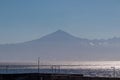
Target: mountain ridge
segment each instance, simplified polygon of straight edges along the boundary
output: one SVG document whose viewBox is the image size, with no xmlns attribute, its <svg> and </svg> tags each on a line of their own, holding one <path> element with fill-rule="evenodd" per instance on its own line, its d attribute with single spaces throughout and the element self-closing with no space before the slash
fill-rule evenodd
<svg viewBox="0 0 120 80">
<path fill-rule="evenodd" d="M 120 56 L 120 51 L 119 46 L 120 48 L 120 42 L 119 40 L 120 38 L 116 38 L 107 40 L 94 40 L 84 39 L 76 37 L 73 36 L 68 33 L 67 33 L 63 31 L 59 30 L 55 32 L 45 36 L 39 39 L 26 42 L 17 44 L 4 45 L 0 45 L 0 54 L 3 56 L 0 56 L 0 60 L 2 61 L 7 60 L 21 60 L 19 61 L 24 60 L 22 61 L 31 60 L 36 60 L 37 57 L 41 57 L 43 61 L 44 60 L 53 60 L 57 61 L 65 60 L 63 61 L 70 60 L 83 60 L 87 61 L 92 60 L 120 60 L 119 58 Z M 114 56 L 113 54 L 114 52 Z"/>
<path fill-rule="evenodd" d="M 120 38 L 118 37 L 109 38 L 109 39 L 87 39 L 87 38 L 76 37 L 60 29 L 52 33 L 49 34 L 41 37 L 41 38 L 38 38 L 38 39 L 33 39 L 33 40 L 25 41 L 25 42 L 19 42 L 19 43 L 8 43 L 8 44 L 0 44 L 0 45 L 15 45 L 15 44 L 23 44 L 23 43 L 32 42 L 32 41 L 38 41 L 47 37 L 47 36 L 56 35 L 59 38 L 60 36 L 58 36 L 58 34 L 63 34 L 63 35 L 67 35 L 67 37 L 69 36 L 69 37 L 72 37 L 77 39 L 81 39 L 81 40 L 90 41 L 90 42 L 98 42 L 99 40 L 100 42 L 109 41 L 110 42 L 114 40 L 114 41 L 118 41 L 119 42 L 120 41 Z M 64 39 L 66 36 L 63 38 Z M 57 35 L 56 34 L 57 34 Z"/>
</svg>

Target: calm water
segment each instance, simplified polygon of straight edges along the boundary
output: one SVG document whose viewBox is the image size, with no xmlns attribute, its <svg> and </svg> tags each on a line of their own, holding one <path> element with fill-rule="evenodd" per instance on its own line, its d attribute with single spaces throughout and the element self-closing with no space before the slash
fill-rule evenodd
<svg viewBox="0 0 120 80">
<path fill-rule="evenodd" d="M 46 64 L 45 63 L 43 67 L 41 64 L 39 68 L 41 73 L 59 73 L 74 74 L 85 74 L 83 75 L 88 76 L 95 77 L 93 76 L 106 77 L 120 77 L 120 61 L 91 61 L 87 62 L 83 61 L 85 62 L 60 62 L 54 63 L 56 62 L 49 63 L 50 65 Z M 10 65 L 4 64 L 4 66 L 1 66 L 0 69 L 0 73 L 5 73 L 3 74 L 10 73 L 8 74 L 13 73 L 33 73 L 38 72 L 38 68 L 37 65 L 33 67 L 31 66 L 32 67 L 26 66 L 20 66 L 22 67 L 16 66 L 12 66 L 9 64 Z M 61 66 L 57 66 L 61 64 L 62 64 Z M 53 67 L 52 65 L 53 63 L 54 65 Z M 1 65 L 3 65 L 2 63 Z M 8 66 L 5 66 L 6 65 Z M 45 66 L 46 65 L 48 66 Z"/>
</svg>

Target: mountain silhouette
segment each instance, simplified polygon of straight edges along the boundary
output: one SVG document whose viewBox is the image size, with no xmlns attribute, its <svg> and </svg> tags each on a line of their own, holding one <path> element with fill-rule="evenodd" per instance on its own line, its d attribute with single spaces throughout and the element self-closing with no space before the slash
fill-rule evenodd
<svg viewBox="0 0 120 80">
<path fill-rule="evenodd" d="M 57 31 L 45 36 L 41 38 L 36 40 L 30 41 L 28 42 L 71 42 L 69 41 L 74 42 L 76 42 L 81 40 L 82 41 L 89 41 L 87 39 L 83 39 L 76 37 L 75 37 L 72 35 L 66 32 L 61 30 L 57 30 Z"/>
<path fill-rule="evenodd" d="M 92 40 L 75 37 L 72 35 L 64 31 L 60 30 L 59 30 L 55 32 L 54 32 L 39 39 L 26 42 L 22 43 L 15 44 L 1 45 L 0 46 L 0 61 L 35 61 L 39 56 L 42 60 L 49 61 L 71 61 L 80 61 L 99 60 L 120 60 L 119 58 L 120 56 L 120 38 L 114 38 L 106 40 Z"/>
</svg>

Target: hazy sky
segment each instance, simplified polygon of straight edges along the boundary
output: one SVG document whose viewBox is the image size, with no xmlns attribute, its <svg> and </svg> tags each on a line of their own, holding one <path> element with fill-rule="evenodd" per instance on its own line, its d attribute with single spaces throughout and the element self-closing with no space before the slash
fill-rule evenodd
<svg viewBox="0 0 120 80">
<path fill-rule="evenodd" d="M 99 38 L 97 39 L 103 38 L 108 39 L 106 38 L 111 38 L 114 36 L 120 37 L 120 0 L 0 0 L 0 42 L 1 44 L 6 43 L 11 43 L 22 42 L 31 40 L 39 38 L 43 36 L 52 32 L 54 32 L 59 29 L 61 29 L 70 33 L 73 35 L 84 38 L 93 39 Z"/>
</svg>

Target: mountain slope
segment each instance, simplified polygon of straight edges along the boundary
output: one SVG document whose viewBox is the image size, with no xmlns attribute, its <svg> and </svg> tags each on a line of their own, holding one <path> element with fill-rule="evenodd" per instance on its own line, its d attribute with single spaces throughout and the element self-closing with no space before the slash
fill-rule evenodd
<svg viewBox="0 0 120 80">
<path fill-rule="evenodd" d="M 0 45 L 0 60 L 3 61 L 34 61 L 39 57 L 43 60 L 49 61 L 50 60 L 55 60 L 63 61 L 72 60 L 70 61 L 77 60 L 87 60 L 85 61 L 92 60 L 120 60 L 119 58 L 120 56 L 120 50 L 119 48 L 120 40 L 119 38 L 115 38 L 106 40 L 91 40 L 79 38 L 73 36 L 61 30 L 59 30 L 55 32 L 45 36 L 39 39 L 30 41 L 28 42 L 16 44 L 2 45 Z"/>
</svg>

